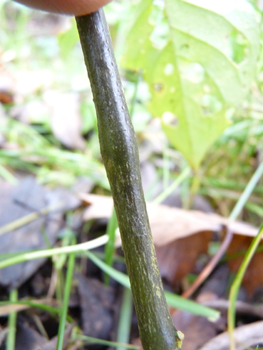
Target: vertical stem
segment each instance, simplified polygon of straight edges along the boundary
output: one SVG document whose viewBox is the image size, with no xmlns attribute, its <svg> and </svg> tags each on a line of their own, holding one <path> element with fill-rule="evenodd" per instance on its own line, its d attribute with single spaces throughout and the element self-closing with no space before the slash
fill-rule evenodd
<svg viewBox="0 0 263 350">
<path fill-rule="evenodd" d="M 80 39 L 90 81 L 97 114 L 100 144 L 102 156 L 111 188 L 122 240 L 122 245 L 128 272 L 130 279 L 133 298 L 137 316 L 141 340 L 144 350 L 179 350 L 181 346 L 181 333 L 177 333 L 172 321 L 165 298 L 149 224 L 141 181 L 138 151 L 135 135 L 126 104 L 116 63 L 113 52 L 110 35 L 103 11 L 103 9 L 93 14 L 76 18 Z"/>
<path fill-rule="evenodd" d="M 75 260 L 75 255 L 76 254 L 72 253 L 69 256 L 68 263 L 65 286 L 63 303 L 60 318 L 58 334 L 58 339 L 57 343 L 56 350 L 62 350 L 63 346 L 65 330 L 66 321 L 68 308 L 69 299 L 70 295 L 72 278 L 74 270 Z"/>
<path fill-rule="evenodd" d="M 13 350 L 15 349 L 16 333 L 16 327 L 17 315 L 16 311 L 9 313 L 8 322 L 8 333 L 7 337 L 6 350 Z M 10 301 L 15 303 L 16 302 L 18 297 L 18 293 L 17 289 L 13 289 L 10 293 Z"/>
</svg>

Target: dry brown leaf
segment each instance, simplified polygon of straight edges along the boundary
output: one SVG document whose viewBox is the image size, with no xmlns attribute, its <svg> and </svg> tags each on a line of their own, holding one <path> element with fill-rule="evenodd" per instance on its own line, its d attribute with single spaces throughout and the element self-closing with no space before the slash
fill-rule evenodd
<svg viewBox="0 0 263 350">
<path fill-rule="evenodd" d="M 194 210 L 189 211 L 163 205 L 155 205 L 148 202 L 147 209 L 160 270 L 161 276 L 173 285 L 183 277 L 193 270 L 199 255 L 207 252 L 209 242 L 214 231 L 218 231 L 222 229 L 223 225 L 227 226 L 231 232 L 252 236 L 257 234 L 257 229 L 244 223 L 231 221 L 218 215 Z M 111 197 L 102 196 L 87 194 L 79 194 L 82 200 L 90 205 L 86 210 L 84 214 L 84 220 L 99 218 L 111 217 L 113 203 Z M 119 246 L 121 243 L 119 238 L 115 245 Z"/>
<path fill-rule="evenodd" d="M 70 323 L 65 330 L 62 349 L 64 350 L 68 349 L 71 339 L 71 336 L 72 330 L 75 325 L 74 323 Z M 53 338 L 41 347 L 41 349 L 39 346 L 38 350 L 56 350 L 57 348 L 58 338 L 57 336 Z"/>
<path fill-rule="evenodd" d="M 16 186 L 4 181 L 0 182 L 0 189 L 1 193 L 0 202 L 0 225 L 2 234 L 0 236 L 0 254 L 7 253 L 21 252 L 46 248 L 46 237 L 52 246 L 57 238 L 57 233 L 61 227 L 64 211 L 78 207 L 81 202 L 67 191 L 58 188 L 50 190 L 38 184 L 33 176 L 29 176 L 21 180 Z M 26 261 L 22 263 L 7 267 L 0 270 L 0 285 L 10 289 L 17 288 L 21 285 L 37 271 L 44 263 L 46 259 L 38 259 Z M 60 209 L 56 211 L 52 211 L 47 215 L 40 215 L 34 220 L 28 220 L 26 225 L 21 224 L 21 219 L 25 220 L 29 214 L 33 214 L 41 211 L 46 208 L 58 208 L 60 205 Z M 45 238 L 43 234 L 43 228 L 45 231 Z"/>
<path fill-rule="evenodd" d="M 0 306 L 0 317 L 9 315 L 12 312 L 19 312 L 30 308 L 30 306 L 26 305 L 16 304 L 12 304 L 10 305 L 6 305 Z"/>
<path fill-rule="evenodd" d="M 13 304 L 0 306 L 0 317 L 9 315 L 12 312 L 19 312 L 30 308 L 33 306 L 22 304 L 15 304 L 15 303 Z M 30 300 L 30 302 L 37 304 L 37 303 L 41 304 L 45 304 L 47 305 L 51 304 L 51 300 L 43 299 L 37 299 L 35 300 Z"/>
<path fill-rule="evenodd" d="M 178 239 L 168 244 L 160 246 L 156 246 L 156 253 L 159 265 L 161 276 L 171 283 L 173 285 L 182 278 L 194 269 L 197 260 L 199 255 L 207 252 L 209 242 L 210 242 L 212 233 L 208 231 L 204 231 L 197 234 Z"/>
<path fill-rule="evenodd" d="M 222 225 L 226 225 L 229 229 L 236 234 L 253 237 L 258 233 L 258 229 L 243 222 L 232 221 L 216 214 L 206 213 L 200 211 L 180 209 L 163 205 L 155 205 L 148 202 L 147 207 L 154 243 L 158 246 L 163 246 L 177 239 L 186 237 L 201 232 L 213 232 L 221 229 Z M 111 197 L 102 196 L 90 194 L 80 194 L 80 199 L 90 205 L 86 210 L 84 214 L 84 220 L 103 218 L 107 218 L 111 216 L 113 203 Z"/>
<path fill-rule="evenodd" d="M 257 289 L 261 289 L 262 293 L 263 279 L 263 251 L 255 253 L 247 269 L 243 279 L 242 284 L 249 296 L 251 298 Z M 235 235 L 227 251 L 230 256 L 237 253 L 243 252 L 245 253 L 248 249 L 252 242 L 252 238 L 239 235 Z M 228 265 L 231 271 L 236 273 L 238 270 L 244 258 L 244 255 L 233 259 L 228 260 Z"/>
<path fill-rule="evenodd" d="M 176 312 L 172 314 L 172 318 L 177 329 L 181 331 L 185 335 L 183 342 L 183 350 L 189 350 L 198 349 L 217 334 L 217 330 L 216 329 L 215 324 L 207 320 L 207 318 L 191 314 L 191 313 L 181 310 L 176 310 Z"/>
<path fill-rule="evenodd" d="M 14 103 L 13 94 L 8 91 L 9 90 L 0 89 L 0 103 L 5 104 L 9 104 Z"/>
</svg>

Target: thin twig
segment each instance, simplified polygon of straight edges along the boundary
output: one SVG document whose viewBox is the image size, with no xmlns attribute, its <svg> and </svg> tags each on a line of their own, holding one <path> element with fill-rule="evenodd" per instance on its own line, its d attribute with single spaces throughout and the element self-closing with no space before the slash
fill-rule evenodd
<svg viewBox="0 0 263 350">
<path fill-rule="evenodd" d="M 220 248 L 214 256 L 210 261 L 205 267 L 191 286 L 182 295 L 182 297 L 187 298 L 188 298 L 195 292 L 211 273 L 214 269 L 223 256 L 232 240 L 233 234 L 233 233 L 230 229 L 225 226 L 223 226 L 222 231 L 225 231 L 226 233 L 225 237 L 222 243 Z"/>
</svg>

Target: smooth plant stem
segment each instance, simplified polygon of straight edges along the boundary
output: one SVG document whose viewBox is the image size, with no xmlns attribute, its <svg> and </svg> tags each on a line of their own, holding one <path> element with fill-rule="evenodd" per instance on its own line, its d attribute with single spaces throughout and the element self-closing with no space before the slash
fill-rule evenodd
<svg viewBox="0 0 263 350">
<path fill-rule="evenodd" d="M 67 316 L 68 304 L 70 295 L 72 278 L 74 269 L 75 259 L 75 254 L 71 253 L 69 256 L 67 271 L 65 287 L 64 291 L 64 295 L 62 308 L 60 318 L 58 334 L 58 340 L 56 350 L 63 350 L 63 343 L 64 339 L 65 327 Z"/>
<path fill-rule="evenodd" d="M 256 186 L 257 182 L 259 181 L 263 174 L 263 162 L 262 162 L 257 169 L 250 180 L 246 187 L 235 206 L 229 216 L 230 219 L 235 220 L 236 220 L 238 216 L 242 210 L 248 200 L 248 199 Z"/>
<path fill-rule="evenodd" d="M 165 298 L 149 224 L 141 181 L 139 157 L 135 134 L 128 111 L 112 47 L 110 35 L 103 11 L 101 8 L 99 11 L 92 14 L 76 18 L 80 39 L 90 81 L 97 114 L 99 137 L 101 152 L 110 185 L 122 240 L 122 245 L 128 272 L 130 278 L 132 293 L 138 321 L 140 336 L 144 350 L 177 350 L 181 348 L 182 336 L 176 330 L 172 321 Z"/>
<path fill-rule="evenodd" d="M 108 240 L 108 237 L 105 235 L 91 241 L 79 244 L 66 247 L 56 248 L 45 250 L 35 251 L 37 252 L 22 253 L 16 256 L 0 261 L 0 269 L 3 268 L 19 263 L 26 261 L 31 260 L 42 258 L 50 257 L 61 254 L 70 253 L 84 252 L 88 250 L 93 249 L 105 244 Z"/>
<path fill-rule="evenodd" d="M 9 313 L 8 322 L 8 333 L 7 337 L 6 350 L 14 350 L 15 348 L 16 330 L 16 325 L 17 313 L 16 311 Z M 10 302 L 12 302 L 12 303 L 17 301 L 18 293 L 17 289 L 13 289 L 10 293 Z"/>
<path fill-rule="evenodd" d="M 229 296 L 230 306 L 228 310 L 228 329 L 230 340 L 230 350 L 235 350 L 234 330 L 235 324 L 235 305 L 240 287 L 241 283 L 247 268 L 260 242 L 262 238 L 263 231 L 263 227 L 262 225 L 257 235 L 253 240 L 246 254 L 237 274 L 231 287 Z"/>
</svg>

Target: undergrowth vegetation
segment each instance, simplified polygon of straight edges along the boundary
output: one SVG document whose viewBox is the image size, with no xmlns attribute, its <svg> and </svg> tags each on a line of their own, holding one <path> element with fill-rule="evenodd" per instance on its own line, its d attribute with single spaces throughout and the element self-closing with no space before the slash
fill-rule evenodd
<svg viewBox="0 0 263 350">
<path fill-rule="evenodd" d="M 13 169 L 25 170 L 36 174 L 41 183 L 72 185 L 76 176 L 88 176 L 99 186 L 109 189 L 103 166 L 101 166 L 96 126 L 96 118 L 92 100 L 86 100 L 87 93 L 91 96 L 74 21 L 69 18 L 57 20 L 51 15 L 46 15 L 9 2 L 1 1 L 1 64 L 4 75 L 15 94 L 15 105 L 6 105 L 1 112 L 9 117 L 1 120 L 1 131 L 4 136 L 7 146 L 1 149 L 1 176 L 14 182 Z M 198 168 L 194 165 L 194 182 L 192 189 L 209 197 L 216 209 L 227 217 L 237 200 L 262 159 L 262 144 L 263 130 L 262 121 L 263 99 L 261 89 L 262 64 L 260 59 L 256 64 L 256 77 L 246 85 L 248 92 L 242 100 L 231 110 L 231 124 L 218 134 L 217 138 L 213 144 L 208 146 L 205 157 Z M 150 111 L 157 109 L 149 105 L 153 93 L 142 75 L 141 70 L 137 72 L 121 69 L 125 93 L 144 160 L 144 152 L 157 166 L 157 176 L 163 178 L 164 187 L 187 166 L 184 157 L 165 140 L 165 135 L 160 126 L 160 118 L 152 120 Z M 84 138 L 84 147 L 80 150 L 69 151 L 53 134 L 49 111 L 45 97 L 51 91 L 77 94 L 80 103 L 81 125 L 80 133 Z M 139 6 L 136 1 L 127 4 L 123 1 L 110 4 L 105 9 L 112 35 L 118 61 L 122 64 L 122 57 L 130 56 L 129 50 L 134 50 L 133 43 L 129 36 L 129 26 L 126 22 L 135 22 L 137 14 L 133 7 Z M 242 215 L 247 220 L 258 223 L 262 214 L 259 200 L 263 190 L 260 184 L 248 201 Z M 209 132 L 201 127 L 201 138 L 197 140 L 197 147 L 208 138 Z M 159 24 L 159 40 L 166 38 L 168 33 L 163 33 L 167 25 L 161 26 L 163 17 Z M 184 185 L 186 194 L 191 191 L 192 177 Z M 164 113 L 164 121 L 173 118 L 169 113 Z M 165 102 L 152 100 L 160 105 L 167 109 Z M 190 163 L 194 155 L 185 154 Z M 38 22 L 42 23 L 47 16 L 46 25 L 38 26 Z M 243 51 L 243 46 L 236 45 L 237 49 Z M 149 149 L 145 150 L 145 143 L 150 144 Z M 211 118 L 216 126 L 219 121 Z M 171 121 L 171 128 L 177 122 Z M 158 7 L 155 12 L 160 13 Z"/>
<path fill-rule="evenodd" d="M 207 33 L 201 24 L 206 9 L 180 5 L 176 9 L 173 1 L 161 2 L 148 0 L 119 1 L 106 5 L 105 12 L 110 27 L 115 53 L 122 77 L 125 94 L 139 145 L 141 161 L 151 163 L 155 169 L 154 177 L 145 195 L 147 199 L 160 203 L 173 190 L 170 186 L 175 181 L 180 190 L 183 208 L 192 208 L 194 196 L 201 195 L 210 203 L 215 212 L 223 216 L 246 221 L 256 226 L 262 225 L 263 209 L 262 205 L 263 185 L 261 178 L 263 171 L 263 97 L 262 28 L 261 13 L 256 1 L 250 2 L 240 0 L 239 21 L 235 22 L 235 16 L 227 18 L 229 28 L 223 29 L 224 6 L 234 6 L 231 1 L 222 3 L 207 20 L 218 19 L 215 32 Z M 0 106 L 0 177 L 15 185 L 24 174 L 34 174 L 40 183 L 53 187 L 60 185 L 67 187 L 73 186 L 77 178 L 86 177 L 93 183 L 95 193 L 109 195 L 110 189 L 100 154 L 95 111 L 81 51 L 75 22 L 70 17 L 60 17 L 35 11 L 9 1 L 0 0 L 0 88 L 11 100 Z M 63 305 L 59 333 L 60 344 L 57 349 L 62 349 L 68 302 L 76 254 L 83 250 L 76 243 L 73 231 L 62 242 L 62 246 L 72 245 L 72 249 L 58 248 L 54 253 L 50 248 L 38 255 L 9 257 L 6 263 L 1 261 L 0 266 L 4 267 L 29 259 L 59 255 L 62 260 L 53 262 L 60 274 L 69 254 L 66 282 L 61 276 L 61 282 L 65 289 L 65 295 L 58 298 Z M 119 328 L 131 317 L 131 298 L 128 278 L 111 267 L 114 256 L 113 242 L 117 223 L 114 213 L 107 230 L 111 245 L 107 245 L 106 264 L 91 253 L 86 251 L 87 256 L 105 272 L 125 286 L 126 292 L 122 303 L 122 319 Z M 117 345 L 106 341 L 85 337 L 77 330 L 72 333 L 76 340 L 128 348 L 124 343 L 129 342 L 129 335 L 120 330 Z M 8 350 L 14 349 L 15 318 L 10 317 Z M 221 54 L 229 60 L 224 65 L 211 67 L 207 57 L 214 57 L 217 63 Z M 200 25 L 200 42 L 196 42 L 190 34 L 195 30 L 196 23 Z M 191 309 L 200 314 L 206 310 L 197 310 L 194 304 L 186 304 L 185 309 Z M 183 41 L 182 28 L 184 28 L 188 42 L 180 47 Z M 10 302 L 16 301 L 17 296 L 14 290 L 10 295 Z M 218 45 L 214 53 L 211 48 L 213 39 Z M 250 25 L 250 31 L 241 23 L 246 19 Z M 196 45 L 194 52 L 186 52 L 191 45 Z M 158 194 L 154 189 L 158 183 L 162 186 Z M 184 13 L 184 22 L 180 22 L 180 13 Z M 170 300 L 170 305 L 177 306 L 175 299 Z M 188 22 L 199 16 L 199 22 Z M 58 105 L 58 111 L 54 111 L 53 104 Z M 179 90 L 175 98 L 169 96 Z M 78 126 L 71 129 L 72 123 Z M 52 312 L 59 312 L 55 307 Z M 106 243 L 107 239 L 98 245 Z"/>
</svg>

